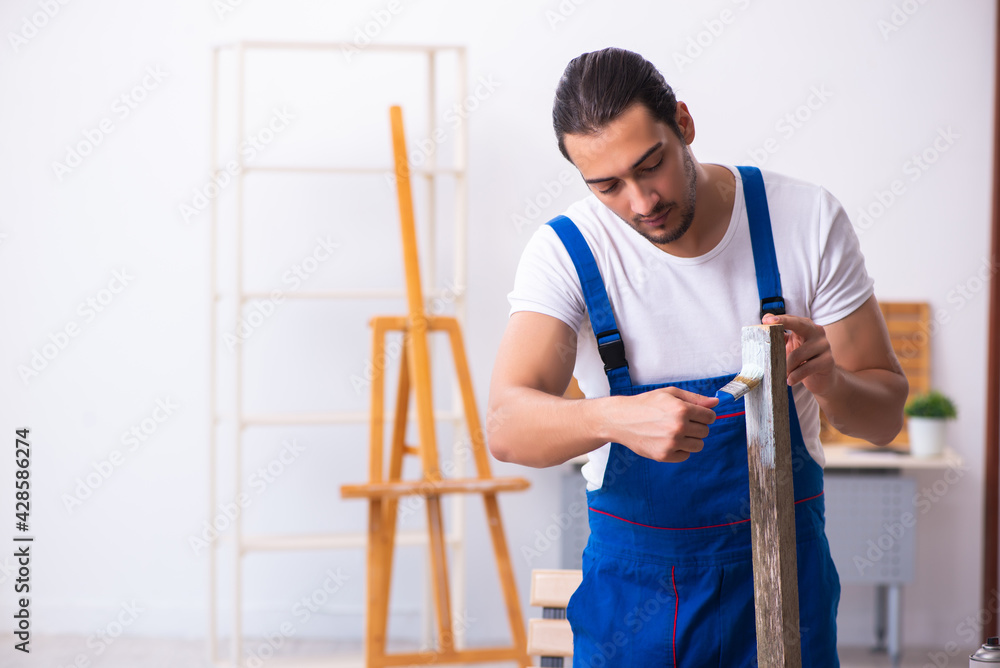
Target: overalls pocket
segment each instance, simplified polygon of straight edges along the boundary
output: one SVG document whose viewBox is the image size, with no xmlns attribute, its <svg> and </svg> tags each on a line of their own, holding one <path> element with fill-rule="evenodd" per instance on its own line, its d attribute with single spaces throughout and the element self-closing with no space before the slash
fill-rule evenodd
<svg viewBox="0 0 1000 668">
<path fill-rule="evenodd" d="M 672 566 L 620 555 L 605 554 L 591 543 L 584 554 L 584 576 L 581 584 L 571 598 L 566 611 L 574 634 L 574 668 L 674 666 L 673 642 L 676 625 L 677 602 Z"/>
</svg>

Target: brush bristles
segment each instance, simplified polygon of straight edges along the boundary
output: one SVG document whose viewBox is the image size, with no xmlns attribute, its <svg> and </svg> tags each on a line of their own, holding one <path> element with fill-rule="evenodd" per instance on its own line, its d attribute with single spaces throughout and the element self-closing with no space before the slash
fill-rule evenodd
<svg viewBox="0 0 1000 668">
<path fill-rule="evenodd" d="M 759 385 L 763 378 L 764 372 L 762 368 L 752 365 L 746 365 L 736 377 L 719 391 L 732 395 L 734 401 L 738 399 L 754 388 Z"/>
</svg>

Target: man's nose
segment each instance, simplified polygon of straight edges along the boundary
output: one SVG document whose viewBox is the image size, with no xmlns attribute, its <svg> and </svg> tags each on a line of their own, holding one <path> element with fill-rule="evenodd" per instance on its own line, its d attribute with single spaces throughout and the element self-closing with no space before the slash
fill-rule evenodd
<svg viewBox="0 0 1000 668">
<path fill-rule="evenodd" d="M 660 200 L 659 196 L 654 189 L 643 186 L 637 183 L 631 184 L 630 197 L 630 205 L 633 212 L 639 216 L 646 217 L 650 215 Z"/>
</svg>

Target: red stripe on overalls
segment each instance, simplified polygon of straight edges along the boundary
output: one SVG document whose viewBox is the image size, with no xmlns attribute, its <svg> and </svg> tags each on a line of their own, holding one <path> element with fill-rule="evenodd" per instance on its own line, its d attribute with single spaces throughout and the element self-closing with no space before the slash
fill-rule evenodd
<svg viewBox="0 0 1000 668">
<path fill-rule="evenodd" d="M 674 576 L 675 567 L 673 565 L 671 571 L 671 576 L 675 597 L 675 614 L 672 643 L 672 648 L 674 668 L 677 668 L 676 637 L 677 622 L 679 606 L 679 597 L 678 597 L 676 584 Z"/>
<path fill-rule="evenodd" d="M 733 522 L 720 524 L 697 527 L 662 527 L 654 526 L 637 522 L 620 517 L 604 511 L 589 507 L 591 511 L 608 516 L 621 521 L 635 525 L 653 529 L 677 531 L 690 530 L 694 530 L 724 527 L 749 522 L 750 518 Z M 796 505 L 805 502 L 815 499 L 824 494 L 824 492 L 820 492 L 819 494 L 803 499 L 794 502 Z"/>
</svg>

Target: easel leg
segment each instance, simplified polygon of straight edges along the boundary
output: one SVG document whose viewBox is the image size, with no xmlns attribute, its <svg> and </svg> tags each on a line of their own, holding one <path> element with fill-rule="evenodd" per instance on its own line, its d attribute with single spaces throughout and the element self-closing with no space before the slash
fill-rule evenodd
<svg viewBox="0 0 1000 668">
<path fill-rule="evenodd" d="M 415 319 L 411 316 L 406 346 L 414 390 L 419 434 L 419 445 L 424 474 L 431 488 L 426 496 L 429 539 L 429 554 L 431 566 L 431 576 L 438 627 L 438 639 L 439 651 L 446 654 L 454 651 L 451 609 L 447 571 L 447 557 L 440 495 L 433 494 L 434 481 L 441 480 L 436 440 L 427 334 L 428 326 L 427 320 L 420 318 Z"/>
<path fill-rule="evenodd" d="M 386 654 L 386 638 L 396 531 L 398 500 L 373 498 L 370 503 L 369 562 L 368 581 L 369 589 L 367 666 L 383 666 Z M 388 476 L 389 481 L 400 480 L 404 452 L 410 387 L 408 357 L 404 346 L 398 380 Z M 377 481 L 383 479 L 382 463 L 384 400 L 384 369 L 377 369 L 372 382 L 371 447 L 373 453 L 370 478 Z M 373 355 L 375 360 L 384 359 L 385 337 L 389 329 L 401 324 L 400 318 L 374 318 L 373 323 L 374 336 Z"/>
<path fill-rule="evenodd" d="M 396 481 L 401 479 L 405 443 L 410 387 L 406 351 L 404 346 L 402 355 L 397 387 L 395 411 L 387 481 Z M 384 524 L 386 528 L 386 553 L 384 560 L 386 582 L 385 587 L 385 604 L 387 609 L 390 596 L 391 576 L 393 565 L 398 506 L 399 500 L 395 498 L 388 498 L 384 504 Z"/>
<path fill-rule="evenodd" d="M 484 436 L 480 423 L 461 332 L 456 319 L 443 317 L 432 319 L 432 328 L 446 330 L 449 336 L 456 373 L 462 394 L 463 406 L 479 478 L 491 477 Z M 485 509 L 508 616 L 514 647 L 526 647 L 525 627 L 497 499 L 495 494 L 484 494 Z M 529 660 L 526 653 L 522 659 L 526 664 Z"/>
<path fill-rule="evenodd" d="M 368 592 L 368 602 L 366 620 L 367 633 L 365 651 L 367 668 L 378 668 L 384 665 L 387 614 L 388 580 L 384 570 L 386 529 L 384 521 L 383 502 L 378 498 L 372 498 L 369 503 L 368 566 L 367 588 Z"/>
<path fill-rule="evenodd" d="M 439 651 L 445 655 L 454 651 L 454 644 L 449 587 L 447 572 L 447 559 L 444 528 L 442 519 L 441 496 L 430 496 L 426 497 L 428 517 L 429 547 L 432 571 L 431 576 L 437 614 Z"/>
<path fill-rule="evenodd" d="M 523 619 L 508 548 L 498 506 L 498 502 L 495 494 L 484 494 L 484 500 L 487 519 L 491 534 L 495 556 L 498 568 L 512 636 L 513 646 L 518 647 L 526 647 L 525 625 Z M 526 663 L 530 661 L 526 653 L 521 660 Z"/>
<path fill-rule="evenodd" d="M 369 502 L 369 527 L 367 553 L 368 568 L 367 575 L 367 590 L 368 602 L 366 620 L 366 665 L 372 668 L 380 667 L 385 653 L 385 636 L 387 617 L 388 579 L 385 568 L 386 519 L 382 499 L 372 498 Z M 370 481 L 382 481 L 382 455 L 384 447 L 383 422 L 384 398 L 384 371 L 376 367 L 371 386 L 370 441 Z M 387 324 L 384 319 L 374 318 L 371 323 L 373 334 L 372 355 L 375 360 L 381 359 L 384 354 L 384 340 Z"/>
</svg>

